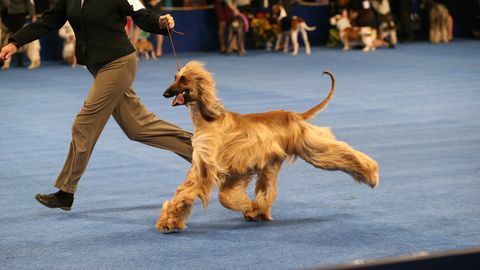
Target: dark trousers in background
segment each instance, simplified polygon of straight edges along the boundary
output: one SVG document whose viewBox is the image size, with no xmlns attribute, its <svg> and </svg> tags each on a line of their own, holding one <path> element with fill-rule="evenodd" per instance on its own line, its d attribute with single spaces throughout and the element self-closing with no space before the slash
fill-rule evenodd
<svg viewBox="0 0 480 270">
<path fill-rule="evenodd" d="M 411 16 L 412 0 L 396 0 L 394 1 L 395 5 L 394 6 L 396 11 L 397 19 L 399 25 L 401 30 L 398 34 L 399 34 L 399 38 L 403 41 L 413 41 L 414 39 L 414 34 L 412 26 Z"/>
</svg>

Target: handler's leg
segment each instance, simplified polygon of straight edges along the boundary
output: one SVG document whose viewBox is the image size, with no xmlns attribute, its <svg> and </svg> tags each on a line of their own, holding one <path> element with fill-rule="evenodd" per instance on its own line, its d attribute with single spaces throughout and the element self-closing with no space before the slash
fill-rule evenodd
<svg viewBox="0 0 480 270">
<path fill-rule="evenodd" d="M 86 167 L 96 142 L 105 125 L 113 111 L 124 94 L 129 88 L 135 76 L 136 66 L 136 57 L 132 54 L 113 61 L 105 65 L 98 70 L 90 70 L 95 78 L 93 85 L 85 102 L 83 107 L 76 117 L 72 127 L 72 140 L 66 162 L 54 186 L 65 192 L 74 193 L 76 190 L 78 182 Z"/>
<path fill-rule="evenodd" d="M 193 149 L 191 143 L 192 134 L 170 123 L 160 119 L 146 108 L 134 91 L 130 87 L 119 101 L 113 113 L 115 119 L 122 129 L 130 139 L 155 147 L 171 151 L 179 155 L 191 163 Z"/>
</svg>

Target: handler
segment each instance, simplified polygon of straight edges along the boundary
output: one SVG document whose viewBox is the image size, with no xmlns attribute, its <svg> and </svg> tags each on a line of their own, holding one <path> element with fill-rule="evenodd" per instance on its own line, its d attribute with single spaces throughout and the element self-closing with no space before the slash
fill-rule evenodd
<svg viewBox="0 0 480 270">
<path fill-rule="evenodd" d="M 42 18 L 18 31 L 10 38 L 9 43 L 0 51 L 0 59 L 7 59 L 17 52 L 18 48 L 52 31 L 57 30 L 68 20 L 73 27 L 76 37 L 76 55 L 78 64 L 85 65 L 95 79 L 82 108 L 76 117 L 72 127 L 72 139 L 66 162 L 55 183 L 58 192 L 50 194 L 38 194 L 34 197 L 42 204 L 51 208 L 71 209 L 78 182 L 86 167 L 94 146 L 111 114 L 129 138 L 136 141 L 156 147 L 172 151 L 191 162 L 192 151 L 191 140 L 192 134 L 158 118 L 143 105 L 131 86 L 135 77 L 137 61 L 135 50 L 125 33 L 126 16 L 131 16 L 135 23 L 146 31 L 158 34 L 167 34 L 167 28 L 174 29 L 174 19 L 169 15 L 159 16 L 146 9 L 139 0 L 57 0 L 54 6 L 43 14 Z"/>
</svg>

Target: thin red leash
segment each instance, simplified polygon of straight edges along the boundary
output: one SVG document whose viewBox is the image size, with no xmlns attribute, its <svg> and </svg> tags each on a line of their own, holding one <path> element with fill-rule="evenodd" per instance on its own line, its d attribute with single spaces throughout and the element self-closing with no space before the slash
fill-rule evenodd
<svg viewBox="0 0 480 270">
<path fill-rule="evenodd" d="M 172 48 L 175 60 L 177 67 L 177 71 L 180 71 L 180 67 L 176 53 L 175 47 L 173 41 L 171 33 L 171 31 L 175 33 L 181 35 L 185 35 L 183 34 L 185 33 L 176 31 L 173 29 L 171 29 L 167 27 L 167 30 L 169 38 Z"/>
</svg>

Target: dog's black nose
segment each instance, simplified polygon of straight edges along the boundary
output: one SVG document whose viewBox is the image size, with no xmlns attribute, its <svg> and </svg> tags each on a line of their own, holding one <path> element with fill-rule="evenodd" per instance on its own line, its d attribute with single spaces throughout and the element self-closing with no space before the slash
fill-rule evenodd
<svg viewBox="0 0 480 270">
<path fill-rule="evenodd" d="M 169 98 L 173 96 L 173 95 L 170 91 L 166 90 L 163 94 L 163 95 L 165 98 Z"/>
</svg>

